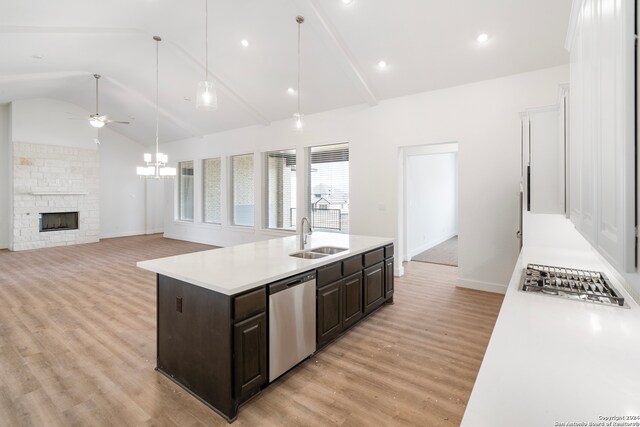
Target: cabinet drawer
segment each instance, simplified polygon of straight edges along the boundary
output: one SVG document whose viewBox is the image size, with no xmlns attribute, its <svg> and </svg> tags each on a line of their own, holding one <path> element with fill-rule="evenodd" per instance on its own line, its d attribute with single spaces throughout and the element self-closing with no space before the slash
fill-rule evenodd
<svg viewBox="0 0 640 427">
<path fill-rule="evenodd" d="M 394 245 L 392 244 L 384 247 L 384 255 L 385 259 L 388 258 L 393 257 L 394 255 Z"/>
<path fill-rule="evenodd" d="M 266 310 L 266 291 L 264 287 L 259 289 L 234 298 L 233 307 L 234 305 L 234 318 L 235 322 L 241 321 Z"/>
<path fill-rule="evenodd" d="M 342 272 L 343 276 L 348 276 L 352 274 L 356 273 L 362 270 L 363 266 L 362 255 L 358 255 L 353 257 L 352 257 L 342 261 Z"/>
<path fill-rule="evenodd" d="M 336 281 L 342 278 L 342 262 L 337 262 L 326 266 L 322 267 L 317 270 L 317 275 L 316 279 L 318 288 Z"/>
<path fill-rule="evenodd" d="M 382 261 L 383 261 L 384 257 L 384 248 L 381 248 L 368 252 L 364 254 L 364 268 L 369 267 L 373 265 Z"/>
</svg>

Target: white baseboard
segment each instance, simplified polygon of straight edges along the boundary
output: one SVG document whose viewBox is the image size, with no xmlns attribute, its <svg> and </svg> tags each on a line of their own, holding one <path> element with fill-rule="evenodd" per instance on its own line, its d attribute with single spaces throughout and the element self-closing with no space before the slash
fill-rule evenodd
<svg viewBox="0 0 640 427">
<path fill-rule="evenodd" d="M 458 287 L 472 289 L 501 294 L 505 294 L 508 286 L 499 284 L 472 280 L 459 278 L 457 285 Z"/>
<path fill-rule="evenodd" d="M 430 241 L 414 249 L 408 251 L 407 257 L 407 261 L 409 261 L 415 256 L 452 238 L 458 235 L 458 231 L 448 234 L 443 237 Z"/>
<path fill-rule="evenodd" d="M 146 230 L 144 234 L 150 235 L 151 234 L 156 234 L 163 233 L 164 229 L 164 228 L 161 227 L 161 228 Z"/>
<path fill-rule="evenodd" d="M 129 231 L 125 232 L 109 233 L 102 234 L 100 235 L 100 239 L 105 239 L 123 237 L 134 236 L 143 235 L 146 233 L 142 230 L 138 231 Z"/>
<path fill-rule="evenodd" d="M 221 247 L 232 246 L 233 244 L 228 242 L 212 239 L 203 238 L 199 237 L 192 237 L 188 238 L 188 239 L 181 235 L 168 233 L 164 233 L 163 237 L 171 239 L 191 242 Z"/>
</svg>

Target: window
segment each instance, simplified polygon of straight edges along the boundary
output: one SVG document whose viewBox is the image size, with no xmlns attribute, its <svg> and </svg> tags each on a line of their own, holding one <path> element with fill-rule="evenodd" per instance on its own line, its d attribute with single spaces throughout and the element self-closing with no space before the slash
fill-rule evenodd
<svg viewBox="0 0 640 427">
<path fill-rule="evenodd" d="M 210 223 L 221 224 L 221 158 L 203 159 L 203 222 Z"/>
<path fill-rule="evenodd" d="M 296 149 L 276 151 L 266 153 L 265 171 L 266 173 L 266 222 L 267 228 L 291 230 L 295 230 L 296 192 Z"/>
<path fill-rule="evenodd" d="M 179 169 L 178 182 L 179 209 L 178 216 L 178 220 L 189 221 L 193 221 L 194 192 L 193 181 L 193 161 L 185 161 L 178 164 Z"/>
<path fill-rule="evenodd" d="M 254 226 L 254 167 L 253 154 L 247 154 L 245 155 L 233 156 L 231 161 L 232 175 L 232 204 L 233 208 L 232 215 L 232 221 L 234 225 L 247 226 Z"/>
<path fill-rule="evenodd" d="M 311 223 L 313 228 L 318 230 L 345 233 L 349 233 L 349 149 L 347 143 L 332 145 L 310 147 L 310 165 L 309 170 Z"/>
</svg>

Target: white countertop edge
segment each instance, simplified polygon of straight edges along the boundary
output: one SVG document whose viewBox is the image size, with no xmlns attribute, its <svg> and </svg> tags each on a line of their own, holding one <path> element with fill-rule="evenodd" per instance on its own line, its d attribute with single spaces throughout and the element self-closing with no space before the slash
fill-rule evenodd
<svg viewBox="0 0 640 427">
<path fill-rule="evenodd" d="M 231 288 L 216 285 L 215 283 L 205 282 L 189 276 L 177 273 L 169 269 L 156 265 L 164 259 L 179 257 L 184 255 L 173 256 L 162 258 L 137 262 L 136 266 L 143 269 L 202 287 L 222 294 L 231 296 L 289 277 L 302 273 L 314 270 L 320 267 L 384 246 L 395 243 L 393 238 L 372 236 L 362 236 L 348 235 L 351 237 L 364 237 L 368 238 L 379 239 L 376 243 L 359 247 L 353 250 L 349 249 L 343 252 L 316 259 L 312 259 L 308 260 L 300 259 L 305 265 L 274 275 L 265 276 L 264 278 Z M 226 248 L 218 248 L 200 252 L 218 251 L 223 250 Z M 300 250 L 294 250 L 282 255 L 288 257 L 290 253 L 300 252 Z M 248 243 L 242 245 L 252 245 L 263 241 Z M 289 239 L 293 236 L 286 236 L 279 239 Z M 187 256 L 191 254 L 183 254 Z"/>
</svg>

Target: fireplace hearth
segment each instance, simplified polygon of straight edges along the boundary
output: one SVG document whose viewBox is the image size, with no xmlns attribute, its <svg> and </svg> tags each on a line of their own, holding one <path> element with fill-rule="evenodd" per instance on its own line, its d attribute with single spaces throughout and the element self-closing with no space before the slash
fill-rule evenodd
<svg viewBox="0 0 640 427">
<path fill-rule="evenodd" d="M 73 230 L 78 229 L 78 212 L 61 212 L 57 213 L 40 213 L 40 232 L 45 232 L 65 230 Z"/>
</svg>

